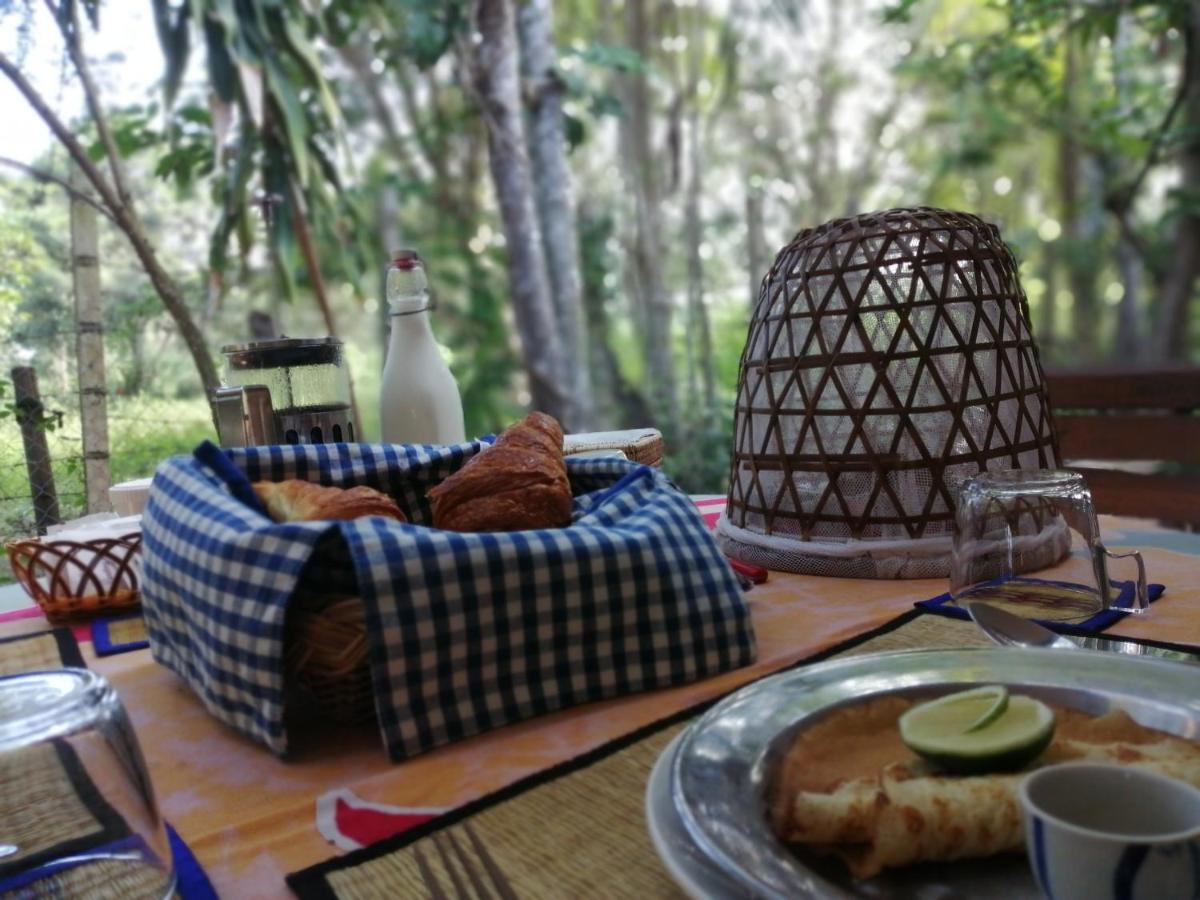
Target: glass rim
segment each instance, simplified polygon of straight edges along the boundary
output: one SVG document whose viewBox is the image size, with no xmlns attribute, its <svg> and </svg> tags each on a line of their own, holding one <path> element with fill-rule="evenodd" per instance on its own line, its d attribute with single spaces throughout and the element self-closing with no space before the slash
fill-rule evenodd
<svg viewBox="0 0 1200 900">
<path fill-rule="evenodd" d="M 92 670 L 79 668 L 64 668 L 28 672 L 0 677 L 0 748 L 18 746 L 71 733 L 92 724 L 98 710 L 115 701 L 116 695 L 110 683 Z"/>
<path fill-rule="evenodd" d="M 1088 485 L 1082 473 L 1065 469 L 1041 468 L 1037 469 L 1013 469 L 991 470 L 968 477 L 960 484 L 960 494 L 972 490 L 987 492 L 1026 493 L 1047 493 L 1057 491 L 1088 491 Z"/>
</svg>

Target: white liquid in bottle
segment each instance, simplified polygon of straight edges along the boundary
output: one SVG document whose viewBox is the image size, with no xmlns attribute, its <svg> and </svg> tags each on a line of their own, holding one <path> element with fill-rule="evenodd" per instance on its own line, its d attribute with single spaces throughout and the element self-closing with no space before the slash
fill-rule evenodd
<svg viewBox="0 0 1200 900">
<path fill-rule="evenodd" d="M 390 443 L 449 444 L 465 441 L 465 432 L 461 398 L 455 381 L 434 339 L 429 320 L 430 301 L 423 263 L 414 250 L 394 251 L 392 262 L 387 271 L 385 292 L 390 311 L 391 335 L 382 377 L 380 400 L 382 441 Z"/>
</svg>

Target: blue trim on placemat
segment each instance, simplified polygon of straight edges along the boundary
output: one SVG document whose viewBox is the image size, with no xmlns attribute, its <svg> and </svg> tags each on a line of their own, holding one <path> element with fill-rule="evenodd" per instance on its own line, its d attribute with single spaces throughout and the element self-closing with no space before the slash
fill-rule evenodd
<svg viewBox="0 0 1200 900">
<path fill-rule="evenodd" d="M 146 844 L 139 835 L 131 835 L 110 843 L 89 848 L 86 853 L 69 854 L 60 859 L 26 870 L 0 881 L 0 891 L 6 894 L 18 892 L 54 875 L 58 872 L 93 860 L 130 852 L 146 854 Z M 176 879 L 176 895 L 183 900 L 218 900 L 218 896 L 206 874 L 187 845 L 173 828 L 167 823 L 166 828 Z"/>
<path fill-rule="evenodd" d="M 1055 631 L 1067 631 L 1102 632 L 1131 613 L 1119 609 L 1104 609 L 1081 622 L 1071 622 L 1037 619 L 1032 620 Z M 970 619 L 966 609 L 953 605 L 951 593 L 946 593 L 937 597 L 914 603 L 916 607 L 924 611 L 964 620 Z M 1133 604 L 1135 587 L 1134 581 L 1112 582 L 1121 585 L 1121 591 L 1117 599 L 1117 606 L 1129 607 Z M 1165 588 L 1162 584 L 1152 583 L 1147 586 L 1148 599 L 1151 604 L 1163 595 Z M 1068 582 L 1044 581 L 1045 584 L 1061 587 L 1087 589 L 1083 586 Z M 1022 579 L 1028 582 L 1035 579 Z"/>
<path fill-rule="evenodd" d="M 206 874 L 188 846 L 168 823 L 166 827 L 174 862 L 177 879 L 177 891 L 183 900 L 217 900 L 218 896 Z"/>
<path fill-rule="evenodd" d="M 94 650 L 98 656 L 105 656 L 149 647 L 149 639 L 116 644 L 112 638 L 110 630 L 110 624 L 133 619 L 141 619 L 141 611 L 129 614 L 96 620 L 92 622 L 91 631 Z"/>
</svg>

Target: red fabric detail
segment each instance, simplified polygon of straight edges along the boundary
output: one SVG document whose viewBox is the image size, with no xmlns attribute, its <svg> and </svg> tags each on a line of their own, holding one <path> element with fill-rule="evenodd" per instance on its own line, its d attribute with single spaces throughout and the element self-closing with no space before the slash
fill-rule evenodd
<svg viewBox="0 0 1200 900">
<path fill-rule="evenodd" d="M 375 842 L 413 828 L 435 817 L 434 813 L 406 811 L 398 806 L 394 811 L 382 811 L 377 809 L 353 807 L 340 797 L 336 801 L 335 823 L 338 829 L 343 835 L 363 846 L 367 846 Z"/>
</svg>

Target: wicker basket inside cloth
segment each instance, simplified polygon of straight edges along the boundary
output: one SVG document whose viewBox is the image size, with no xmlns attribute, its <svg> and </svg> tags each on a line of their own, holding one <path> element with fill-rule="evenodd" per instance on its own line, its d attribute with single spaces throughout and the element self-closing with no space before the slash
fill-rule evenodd
<svg viewBox="0 0 1200 900">
<path fill-rule="evenodd" d="M 752 621 L 739 584 L 692 502 L 656 468 L 621 459 L 567 457 L 573 499 L 572 520 L 568 527 L 493 533 L 460 533 L 434 528 L 427 491 L 489 445 L 476 441 L 451 447 L 351 444 L 231 448 L 226 460 L 252 481 L 302 478 L 331 486 L 371 486 L 395 498 L 409 522 L 369 516 L 347 521 L 275 522 L 234 498 L 225 480 L 199 458 L 177 457 L 159 467 L 144 515 L 142 583 L 145 618 L 153 655 L 187 681 L 215 716 L 281 754 L 287 750 L 286 715 L 304 705 L 331 720 L 377 719 L 389 755 L 397 759 L 512 722 L 576 704 L 693 681 L 748 664 L 756 653 Z"/>
<path fill-rule="evenodd" d="M 801 232 L 781 250 L 763 282 L 740 365 L 728 506 L 716 529 L 723 547 L 730 556 L 772 568 L 821 575 L 888 578 L 944 577 L 948 574 L 956 488 L 965 478 L 989 469 L 1054 468 L 1060 459 L 1043 374 L 1014 260 L 996 227 L 972 215 L 919 207 L 841 219 Z M 1062 550 L 1056 543 L 1046 548 L 1047 562 Z"/>
</svg>

